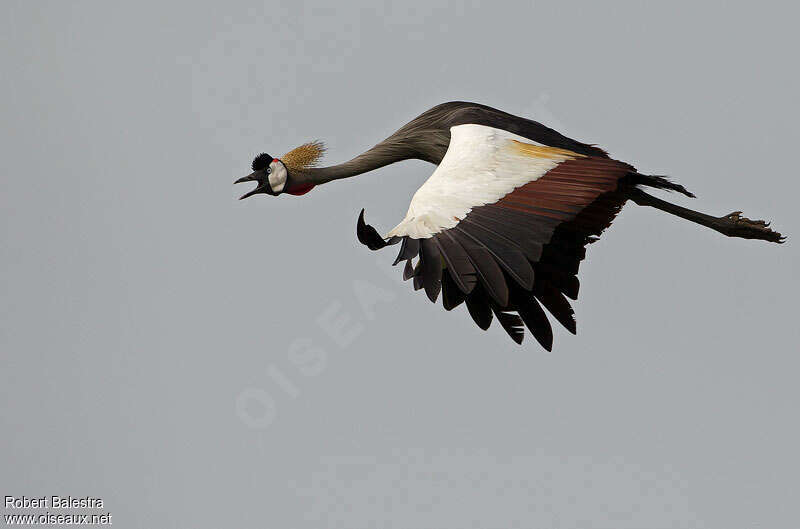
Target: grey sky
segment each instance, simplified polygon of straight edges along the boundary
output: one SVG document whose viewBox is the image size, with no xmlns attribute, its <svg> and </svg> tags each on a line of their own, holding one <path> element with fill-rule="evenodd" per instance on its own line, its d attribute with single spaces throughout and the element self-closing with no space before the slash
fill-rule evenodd
<svg viewBox="0 0 800 529">
<path fill-rule="evenodd" d="M 783 2 L 750 6 L 708 2 L 565 4 L 561 2 L 340 4 L 211 2 L 5 2 L 0 7 L 1 120 L 0 265 L 0 494 L 100 496 L 119 527 L 578 528 L 795 528 L 800 520 L 797 311 L 800 222 L 796 155 L 798 140 L 797 8 Z M 411 195 L 433 169 L 423 162 L 405 162 L 297 197 L 235 199 L 244 191 L 231 185 L 260 150 L 277 156 L 308 139 L 326 140 L 330 164 L 350 158 L 437 102 L 470 99 L 551 124 L 570 137 L 600 145 L 645 172 L 670 174 L 700 198 L 673 200 L 716 215 L 742 209 L 749 218 L 768 218 L 791 240 L 783 246 L 728 238 L 650 209 L 628 205 L 582 265 L 577 337 L 558 329 L 553 354 L 544 353 L 530 337 L 517 348 L 498 327 L 480 333 L 462 308 L 448 314 L 398 278 L 391 251 L 372 254 L 355 240 L 355 221 L 362 206 L 369 222 L 384 231 L 402 219 Z"/>
</svg>

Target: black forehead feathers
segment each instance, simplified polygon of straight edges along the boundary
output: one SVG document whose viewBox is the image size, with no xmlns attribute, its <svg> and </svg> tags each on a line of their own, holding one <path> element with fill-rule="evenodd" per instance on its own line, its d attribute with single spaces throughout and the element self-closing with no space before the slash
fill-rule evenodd
<svg viewBox="0 0 800 529">
<path fill-rule="evenodd" d="M 252 170 L 255 171 L 262 170 L 268 167 L 272 161 L 273 157 L 266 153 L 261 153 L 255 157 L 252 163 Z"/>
</svg>

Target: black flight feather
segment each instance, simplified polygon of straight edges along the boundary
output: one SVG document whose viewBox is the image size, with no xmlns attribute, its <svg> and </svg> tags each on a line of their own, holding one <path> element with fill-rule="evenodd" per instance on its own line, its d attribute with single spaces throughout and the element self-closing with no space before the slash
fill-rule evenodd
<svg viewBox="0 0 800 529">
<path fill-rule="evenodd" d="M 401 247 L 397 257 L 393 264 L 393 266 L 400 262 L 402 260 L 409 260 L 417 256 L 419 252 L 419 239 L 414 239 L 407 236 L 403 238 Z"/>
<path fill-rule="evenodd" d="M 445 310 L 449 311 L 460 305 L 465 299 L 465 294 L 456 283 L 453 278 L 449 269 L 443 272 L 442 279 L 442 299 Z"/>
<path fill-rule="evenodd" d="M 553 335 L 551 325 L 544 312 L 535 299 L 531 298 L 522 300 L 518 306 L 518 312 L 521 318 L 536 340 L 548 351 L 552 351 Z"/>
<path fill-rule="evenodd" d="M 411 259 L 410 259 L 406 261 L 403 272 L 403 279 L 404 281 L 409 279 L 414 276 L 414 271 L 413 267 L 411 263 Z"/>
<path fill-rule="evenodd" d="M 524 327 L 522 319 L 516 314 L 504 312 L 497 308 L 493 308 L 494 313 L 498 321 L 510 337 L 518 344 L 522 343 L 524 336 Z"/>
<path fill-rule="evenodd" d="M 442 268 L 441 256 L 439 248 L 431 238 L 427 238 L 420 241 L 421 247 L 422 277 L 425 290 L 430 300 L 435 303 L 441 288 Z"/>
<path fill-rule="evenodd" d="M 525 256 L 516 244 L 510 243 L 508 239 L 493 231 L 465 218 L 454 229 L 458 230 L 479 242 L 491 252 L 499 263 L 509 274 L 513 279 L 527 290 L 531 290 L 534 282 L 534 272 Z"/>
<path fill-rule="evenodd" d="M 437 245 L 446 264 L 451 277 L 460 290 L 466 294 L 470 293 L 476 284 L 477 280 L 476 272 L 466 252 L 447 230 L 436 235 L 432 238 Z"/>
<path fill-rule="evenodd" d="M 466 304 L 469 312 L 474 321 L 482 330 L 486 330 L 490 327 L 493 317 L 489 299 L 486 294 L 480 286 L 476 286 L 471 293 L 466 298 Z"/>
<path fill-rule="evenodd" d="M 466 252 L 477 274 L 481 284 L 485 290 L 499 305 L 505 307 L 508 303 L 509 289 L 502 270 L 488 250 L 479 243 L 455 229 L 450 232 L 456 240 Z"/>
<path fill-rule="evenodd" d="M 562 293 L 549 285 L 545 285 L 541 286 L 537 285 L 536 297 L 555 318 L 572 334 L 576 334 L 576 323 L 574 317 L 574 311 Z"/>
<path fill-rule="evenodd" d="M 531 235 L 529 227 L 525 227 L 489 216 L 485 216 L 475 215 L 477 223 L 498 233 L 512 240 L 524 253 L 527 259 L 532 262 L 537 262 L 541 256 L 543 249 L 543 242 L 534 239 Z"/>
<path fill-rule="evenodd" d="M 413 272 L 413 284 L 414 290 L 419 290 L 423 287 L 422 266 L 422 260 L 420 256 L 420 258 L 415 266 Z"/>
</svg>

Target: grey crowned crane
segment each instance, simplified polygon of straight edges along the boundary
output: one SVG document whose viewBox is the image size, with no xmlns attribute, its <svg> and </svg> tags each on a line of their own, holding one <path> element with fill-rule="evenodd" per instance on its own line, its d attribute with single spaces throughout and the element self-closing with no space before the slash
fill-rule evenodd
<svg viewBox="0 0 800 529">
<path fill-rule="evenodd" d="M 396 264 L 405 261 L 403 276 L 435 303 L 441 291 L 443 306 L 448 312 L 463 303 L 476 324 L 486 331 L 495 317 L 514 342 L 522 343 L 525 326 L 548 352 L 552 347 L 552 329 L 543 307 L 573 335 L 577 330 L 573 310 L 567 299 L 577 300 L 579 285 L 577 273 L 587 245 L 596 240 L 628 200 L 675 215 L 717 231 L 723 235 L 781 243 L 785 237 L 769 228 L 767 222 L 747 219 L 736 212 L 718 218 L 678 206 L 647 194 L 642 188 L 664 189 L 695 197 L 683 187 L 662 176 L 640 174 L 632 165 L 613 159 L 601 148 L 573 140 L 539 123 L 480 104 L 465 102 L 447 102 L 428 110 L 367 151 L 346 162 L 328 167 L 315 167 L 325 148 L 320 142 L 307 143 L 276 159 L 262 152 L 252 161 L 252 173 L 235 182 L 256 181 L 257 187 L 240 198 L 262 193 L 275 196 L 285 193 L 301 195 L 321 184 L 358 175 L 405 159 L 420 159 L 438 166 L 413 196 L 406 217 L 383 237 L 364 221 L 363 209 L 357 221 L 357 238 L 372 251 L 400 243 Z"/>
</svg>

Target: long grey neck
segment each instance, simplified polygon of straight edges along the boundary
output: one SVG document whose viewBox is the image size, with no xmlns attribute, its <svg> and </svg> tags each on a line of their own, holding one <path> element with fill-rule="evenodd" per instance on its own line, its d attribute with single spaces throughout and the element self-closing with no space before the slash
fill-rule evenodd
<svg viewBox="0 0 800 529">
<path fill-rule="evenodd" d="M 305 177 L 309 179 L 310 183 L 317 185 L 340 179 L 347 178 L 371 171 L 390 164 L 415 157 L 413 152 L 409 149 L 383 142 L 352 159 L 343 163 L 331 166 L 318 168 L 309 168 L 302 171 Z"/>
<path fill-rule="evenodd" d="M 443 156 L 449 142 L 449 135 L 433 134 L 429 132 L 425 134 L 404 134 L 396 133 L 363 153 L 346 162 L 336 165 L 319 168 L 308 168 L 291 172 L 291 178 L 297 185 L 306 184 L 317 185 L 340 179 L 351 177 L 380 168 L 393 163 L 409 159 L 419 159 L 438 164 Z"/>
</svg>

